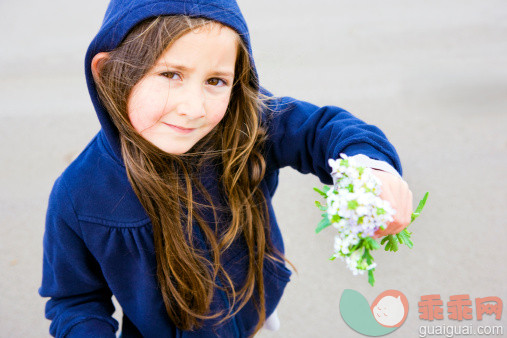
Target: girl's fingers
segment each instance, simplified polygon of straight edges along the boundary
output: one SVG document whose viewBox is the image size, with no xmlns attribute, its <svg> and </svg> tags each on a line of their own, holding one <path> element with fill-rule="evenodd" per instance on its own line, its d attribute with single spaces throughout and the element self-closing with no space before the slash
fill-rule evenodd
<svg viewBox="0 0 507 338">
<path fill-rule="evenodd" d="M 387 228 L 383 230 L 380 229 L 375 233 L 376 237 L 380 237 L 401 232 L 406 227 L 410 224 L 411 216 L 413 209 L 412 205 L 413 203 L 413 196 L 406 182 L 400 178 L 392 174 L 386 172 L 375 170 L 374 173 L 382 182 L 382 190 L 380 197 L 390 203 L 392 208 L 396 210 L 393 222 L 387 224 Z"/>
</svg>

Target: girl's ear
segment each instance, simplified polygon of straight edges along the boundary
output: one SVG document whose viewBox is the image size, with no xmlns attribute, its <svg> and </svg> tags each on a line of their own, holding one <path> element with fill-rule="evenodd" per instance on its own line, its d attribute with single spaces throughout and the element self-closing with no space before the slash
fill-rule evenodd
<svg viewBox="0 0 507 338">
<path fill-rule="evenodd" d="M 109 58 L 109 53 L 105 52 L 100 52 L 93 57 L 91 64 L 91 69 L 93 77 L 95 82 L 97 82 L 99 77 L 100 72 L 102 63 Z"/>
</svg>

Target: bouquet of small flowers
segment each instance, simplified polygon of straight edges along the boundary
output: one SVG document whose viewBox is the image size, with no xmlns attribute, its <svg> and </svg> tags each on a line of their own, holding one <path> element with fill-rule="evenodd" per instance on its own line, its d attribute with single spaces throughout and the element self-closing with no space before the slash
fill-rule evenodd
<svg viewBox="0 0 507 338">
<path fill-rule="evenodd" d="M 332 169 L 331 175 L 334 183 L 332 188 L 326 186 L 321 190 L 314 188 L 326 201 L 325 206 L 316 200 L 316 205 L 323 213 L 322 218 L 316 229 L 316 234 L 331 225 L 338 231 L 335 237 L 333 260 L 338 257 L 345 261 L 349 269 L 356 275 L 368 271 L 368 281 L 373 287 L 375 280 L 373 275 L 376 265 L 370 252 L 385 244 L 385 251 L 398 251 L 398 244 L 404 244 L 411 248 L 413 244 L 410 238 L 411 234 L 406 228 L 398 234 L 385 236 L 379 245 L 376 240 L 372 237 L 378 229 L 385 229 L 387 223 L 392 222 L 396 211 L 391 207 L 389 202 L 380 198 L 381 182 L 373 173 L 371 169 L 359 166 L 345 154 L 341 154 L 341 159 L 329 159 L 329 164 Z M 412 223 L 420 214 L 428 196 L 427 192 L 413 214 L 411 219 Z"/>
</svg>

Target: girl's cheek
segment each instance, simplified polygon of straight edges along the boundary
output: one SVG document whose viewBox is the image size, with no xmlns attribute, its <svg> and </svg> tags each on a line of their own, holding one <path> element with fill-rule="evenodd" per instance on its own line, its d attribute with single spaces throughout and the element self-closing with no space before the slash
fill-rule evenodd
<svg viewBox="0 0 507 338">
<path fill-rule="evenodd" d="M 140 119 L 138 115 L 134 111 L 133 113 L 129 113 L 129 117 L 131 124 L 136 131 L 140 132 L 146 129 L 145 122 Z"/>
<path fill-rule="evenodd" d="M 208 118 L 210 122 L 213 126 L 217 125 L 223 118 L 226 112 L 227 108 L 229 104 L 229 100 L 230 96 L 226 96 L 226 97 L 213 101 L 209 108 L 211 113 L 208 113 Z"/>
<path fill-rule="evenodd" d="M 128 101 L 127 107 L 129 120 L 134 128 L 139 132 L 143 131 L 155 125 L 163 116 L 166 108 L 168 108 L 167 93 L 161 96 L 160 89 L 154 86 L 150 86 L 150 81 L 144 81 L 134 87 Z"/>
<path fill-rule="evenodd" d="M 128 116 L 132 126 L 136 131 L 140 132 L 146 129 L 152 123 L 149 117 L 150 114 L 146 114 L 146 106 L 144 110 L 143 109 L 139 102 L 133 99 L 128 102 Z"/>
</svg>

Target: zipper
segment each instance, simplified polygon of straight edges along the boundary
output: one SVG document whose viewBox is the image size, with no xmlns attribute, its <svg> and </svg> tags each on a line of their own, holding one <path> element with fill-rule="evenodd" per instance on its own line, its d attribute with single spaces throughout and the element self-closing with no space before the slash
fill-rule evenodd
<svg viewBox="0 0 507 338">
<path fill-rule="evenodd" d="M 236 316 L 235 316 L 231 318 L 231 322 L 234 332 L 234 337 L 236 337 L 241 338 L 240 331 L 238 325 Z M 219 290 L 220 296 L 225 304 L 227 309 L 229 309 L 230 305 L 228 298 L 225 291 Z M 201 230 L 197 225 L 196 228 L 196 233 L 199 238 L 200 242 L 207 246 L 207 245 L 202 234 Z M 217 275 L 216 281 L 217 285 L 222 289 L 222 285 L 220 281 L 218 276 Z M 207 253 L 208 258 L 211 262 L 211 257 L 209 254 L 209 250 L 207 250 L 208 254 Z M 210 248 L 205 248 L 208 249 Z"/>
<path fill-rule="evenodd" d="M 233 327 L 234 331 L 234 337 L 238 337 L 239 338 L 241 337 L 240 332 L 237 321 L 237 315 L 235 315 L 235 316 L 231 318 L 231 323 Z M 225 291 L 220 290 L 220 296 L 225 303 L 228 310 L 230 306 L 229 301 L 225 292 Z M 219 287 L 223 287 L 222 286 L 220 282 L 217 276 L 217 278 L 216 282 Z"/>
<path fill-rule="evenodd" d="M 196 225 L 196 231 L 201 243 L 206 247 L 207 257 L 209 261 L 211 261 L 210 250 L 205 240 L 200 228 Z M 236 315 L 230 319 L 233 329 L 234 333 L 234 337 L 242 338 L 238 324 L 237 320 L 238 320 Z M 229 300 L 225 291 L 219 290 L 220 296 L 225 304 L 227 309 L 230 307 Z M 204 188 L 208 189 L 206 184 L 210 178 L 208 177 L 202 181 Z M 215 281 L 220 288 L 222 288 L 222 285 L 220 281 L 218 275 Z M 201 203 L 204 203 L 205 199 L 197 192 L 196 198 L 202 199 Z M 207 214 L 203 217 L 206 219 Z M 215 219 L 212 220 L 217 224 Z"/>
</svg>

